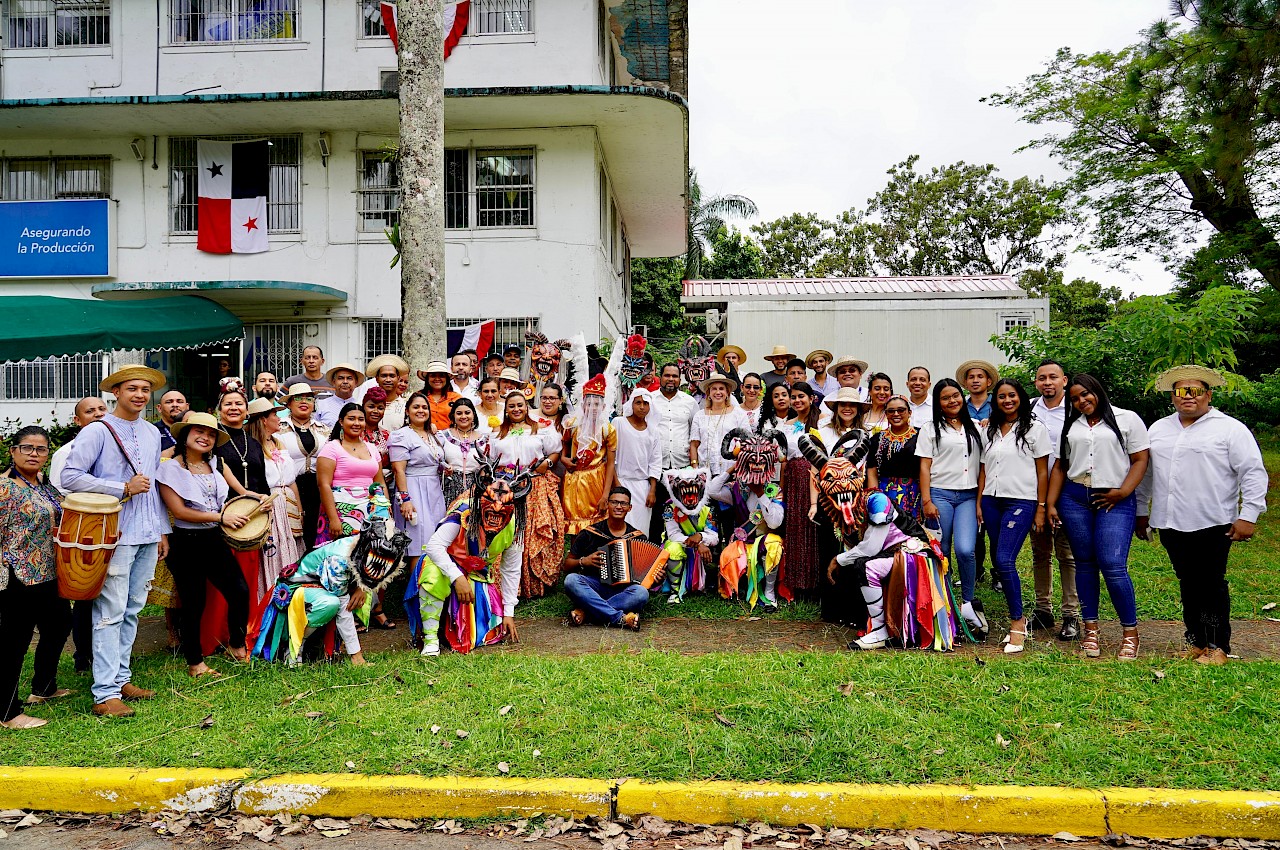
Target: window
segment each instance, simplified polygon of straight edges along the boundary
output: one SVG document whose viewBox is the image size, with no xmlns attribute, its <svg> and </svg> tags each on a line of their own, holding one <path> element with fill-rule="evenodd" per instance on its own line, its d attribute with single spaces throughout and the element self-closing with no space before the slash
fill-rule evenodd
<svg viewBox="0 0 1280 850">
<path fill-rule="evenodd" d="M 111 159 L 107 157 L 0 158 L 0 200 L 43 200 L 110 197 Z"/>
<path fill-rule="evenodd" d="M 446 150 L 445 179 L 446 229 L 532 227 L 535 223 L 534 203 L 535 197 L 534 153 L 530 151 L 507 151 L 452 149 Z"/>
<path fill-rule="evenodd" d="M 375 319 L 362 321 L 364 341 L 365 363 L 384 353 L 404 353 L 400 320 Z M 489 353 L 499 353 L 506 344 L 514 343 L 524 347 L 526 343 L 524 334 L 528 331 L 540 331 L 540 317 L 508 317 L 495 319 L 495 334 L 492 348 Z M 491 317 L 447 318 L 446 328 L 462 328 L 484 321 Z"/>
<path fill-rule="evenodd" d="M 610 239 L 609 247 L 610 259 L 613 266 L 616 270 L 619 264 L 621 249 L 619 234 L 620 233 L 617 208 L 615 203 L 611 200 L 609 205 L 610 217 L 609 221 L 610 223 L 609 229 Z"/>
<path fill-rule="evenodd" d="M 378 319 L 362 321 L 364 348 L 364 362 L 368 362 L 382 354 L 391 353 L 400 354 L 403 350 L 401 324 L 399 320 Z"/>
<path fill-rule="evenodd" d="M 396 159 L 374 151 L 361 151 L 358 197 L 359 201 L 359 222 L 361 232 L 381 232 L 398 224 L 400 197 L 398 169 Z"/>
<path fill-rule="evenodd" d="M 273 233 L 300 233 L 301 193 L 301 157 L 302 137 L 298 135 L 267 136 L 270 146 L 270 170 L 268 190 L 268 228 Z M 197 228 L 198 182 L 197 143 L 196 137 L 171 137 L 169 141 L 170 184 L 169 194 L 170 232 L 174 234 L 195 233 Z M 259 136 L 223 136 L 206 138 L 230 141 L 263 138 Z"/>
<path fill-rule="evenodd" d="M 0 397 L 6 400 L 69 400 L 99 394 L 98 385 L 103 376 L 103 354 L 83 354 L 51 358 L 46 358 L 25 362 L 6 362 L 3 369 L 3 388 Z"/>
<path fill-rule="evenodd" d="M 521 33 L 529 33 L 533 31 L 531 15 L 533 0 L 473 0 L 471 7 L 471 17 L 467 35 L 487 35 Z"/>
<path fill-rule="evenodd" d="M 609 242 L 608 221 L 608 215 L 609 197 L 607 176 L 602 165 L 598 171 L 598 191 L 599 211 L 598 209 L 600 243 L 607 251 Z"/>
<path fill-rule="evenodd" d="M 218 42 L 255 42 L 294 39 L 297 32 L 298 0 L 169 0 L 170 44 Z"/>
<path fill-rule="evenodd" d="M 1000 315 L 1000 320 L 1002 329 L 1001 333 L 1007 333 L 1016 328 L 1032 326 L 1032 315 L 1023 313 L 1006 313 Z"/>
<path fill-rule="evenodd" d="M 361 38 L 372 38 L 389 37 L 383 19 L 379 0 L 361 0 Z"/>
<path fill-rule="evenodd" d="M 302 352 L 305 347 L 312 345 L 325 346 L 319 335 L 319 326 L 314 323 L 278 323 L 245 325 L 244 353 L 245 375 L 255 375 L 262 371 L 270 371 L 282 380 L 301 371 L 300 362 Z"/>
<path fill-rule="evenodd" d="M 106 0 L 98 2 L 80 2 L 76 0 L 8 0 L 4 7 L 6 46 L 13 48 L 39 48 L 73 46 L 110 45 L 110 3 Z"/>
</svg>

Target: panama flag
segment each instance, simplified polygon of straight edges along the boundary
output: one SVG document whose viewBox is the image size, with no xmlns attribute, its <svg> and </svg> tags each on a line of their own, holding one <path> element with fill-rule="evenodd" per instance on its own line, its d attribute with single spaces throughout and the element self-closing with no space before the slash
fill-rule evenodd
<svg viewBox="0 0 1280 850">
<path fill-rule="evenodd" d="M 443 32 L 444 36 L 443 55 L 446 60 L 461 38 L 466 32 L 468 25 L 471 0 L 446 0 L 443 18 Z M 383 1 L 380 5 L 383 22 L 394 48 L 398 51 L 398 28 L 397 7 L 395 3 Z"/>
<path fill-rule="evenodd" d="M 457 328 L 451 328 L 447 330 L 447 350 L 450 358 L 462 350 L 475 349 L 480 359 L 486 357 L 493 345 L 496 328 L 496 320 L 491 319 L 473 325 Z"/>
<path fill-rule="evenodd" d="M 212 253 L 257 253 L 269 250 L 267 219 L 267 199 L 269 168 L 269 143 L 265 139 L 242 142 L 198 140 L 198 249 Z"/>
</svg>

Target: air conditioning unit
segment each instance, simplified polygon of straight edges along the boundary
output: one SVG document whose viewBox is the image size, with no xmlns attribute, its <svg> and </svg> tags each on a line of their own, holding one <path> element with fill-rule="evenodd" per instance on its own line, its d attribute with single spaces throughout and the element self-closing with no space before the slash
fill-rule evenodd
<svg viewBox="0 0 1280 850">
<path fill-rule="evenodd" d="M 649 329 L 647 325 L 640 324 L 642 325 L 633 325 L 631 333 L 643 336 L 647 338 L 649 333 Z"/>
<path fill-rule="evenodd" d="M 706 332 L 713 335 L 719 333 L 723 328 L 724 316 L 720 313 L 718 309 L 713 308 L 706 310 L 705 319 Z"/>
<path fill-rule="evenodd" d="M 397 93 L 399 89 L 399 75 L 398 70 L 382 70 L 380 73 L 380 85 L 381 91 L 388 93 Z"/>
</svg>

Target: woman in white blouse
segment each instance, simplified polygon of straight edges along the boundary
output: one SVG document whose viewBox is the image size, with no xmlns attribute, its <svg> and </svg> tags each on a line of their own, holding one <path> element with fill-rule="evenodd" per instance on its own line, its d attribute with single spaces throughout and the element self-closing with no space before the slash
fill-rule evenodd
<svg viewBox="0 0 1280 850">
<path fill-rule="evenodd" d="M 722 439 L 736 428 L 747 428 L 747 417 L 731 398 L 731 394 L 736 387 L 736 382 L 724 374 L 715 373 L 701 383 L 700 388 L 705 396 L 703 407 L 695 412 L 691 423 L 689 457 L 691 466 L 709 468 L 712 478 L 724 471 L 731 462 L 721 456 Z"/>
<path fill-rule="evenodd" d="M 742 377 L 742 399 L 740 407 L 747 418 L 750 430 L 755 431 L 759 423 L 764 401 L 763 379 L 758 373 L 752 372 Z"/>
<path fill-rule="evenodd" d="M 978 481 L 983 441 L 968 412 L 960 385 L 951 379 L 942 379 L 935 385 L 933 399 L 935 420 L 921 429 L 917 439 L 916 455 L 920 458 L 920 488 L 925 520 L 941 523 L 941 549 L 948 557 L 954 543 L 955 559 L 960 574 L 962 597 L 961 614 L 976 640 L 985 639 L 988 627 L 981 601 L 974 598 L 976 575 L 975 549 L 978 529 L 977 512 Z"/>
<path fill-rule="evenodd" d="M 1072 408 L 1068 411 L 1061 438 L 1059 456 L 1049 480 L 1048 521 L 1065 529 L 1076 564 L 1076 582 L 1084 624 L 1081 648 L 1086 657 L 1100 656 L 1099 619 L 1100 574 L 1124 630 L 1118 659 L 1135 660 L 1139 652 L 1135 592 L 1126 564 L 1136 519 L 1135 491 L 1143 478 L 1149 462 L 1149 440 L 1145 425 L 1135 412 L 1111 406 L 1103 386 L 1095 377 L 1083 373 L 1072 376 L 1067 389 Z"/>
<path fill-rule="evenodd" d="M 979 476 L 978 524 L 986 528 L 991 541 L 993 567 L 1000 579 L 1011 617 L 1009 632 L 1003 643 L 1006 655 L 1022 652 L 1027 635 L 1027 626 L 1023 611 L 1020 580 L 1016 567 L 1017 556 L 1030 531 L 1039 532 L 1045 525 L 1048 482 L 1049 433 L 1044 424 L 1033 417 L 1029 397 L 1020 384 L 1007 378 L 999 380 L 991 394 L 994 402 L 986 431 L 987 444 L 982 456 L 982 469 Z"/>
</svg>

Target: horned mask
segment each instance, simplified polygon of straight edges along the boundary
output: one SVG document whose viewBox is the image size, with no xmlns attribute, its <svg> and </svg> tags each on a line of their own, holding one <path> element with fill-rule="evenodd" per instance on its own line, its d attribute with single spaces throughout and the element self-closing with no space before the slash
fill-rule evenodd
<svg viewBox="0 0 1280 850">
<path fill-rule="evenodd" d="M 774 429 L 767 429 L 760 434 L 741 428 L 734 428 L 722 440 L 721 455 L 726 459 L 735 460 L 734 475 L 744 485 L 766 485 L 771 482 L 781 460 L 787 453 L 787 440 L 783 433 Z"/>
<path fill-rule="evenodd" d="M 643 357 L 647 344 L 645 338 L 638 334 L 633 334 L 627 339 L 619 370 L 619 379 L 625 391 L 624 396 L 638 384 L 647 370 L 647 364 Z"/>
<path fill-rule="evenodd" d="M 562 339 L 552 342 L 541 332 L 529 331 L 524 335 L 530 351 L 530 374 L 534 381 L 543 382 L 554 379 L 558 375 L 563 351 L 570 349 L 570 342 Z"/>
<path fill-rule="evenodd" d="M 677 361 L 686 381 L 691 385 L 699 384 L 710 376 L 714 368 L 715 360 L 710 344 L 702 336 L 692 336 L 687 339 L 681 347 L 679 356 Z"/>
<path fill-rule="evenodd" d="M 391 519 L 372 514 L 364 520 L 356 545 L 352 551 L 351 560 L 355 570 L 356 581 L 367 593 L 376 594 L 388 585 L 399 573 L 403 567 L 403 559 L 410 542 L 409 535 L 396 529 Z"/>
<path fill-rule="evenodd" d="M 865 490 L 863 474 L 857 466 L 867 455 L 872 444 L 871 435 L 860 429 L 852 429 L 840 437 L 828 455 L 821 441 L 804 434 L 799 437 L 799 449 L 814 468 L 823 506 L 833 523 L 847 540 L 862 532 L 867 522 L 867 494 Z"/>
<path fill-rule="evenodd" d="M 685 515 L 695 515 L 708 503 L 707 488 L 709 474 L 706 468 L 685 467 L 681 469 L 668 470 L 663 473 L 664 481 L 676 507 Z"/>
</svg>

